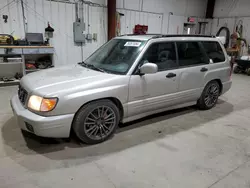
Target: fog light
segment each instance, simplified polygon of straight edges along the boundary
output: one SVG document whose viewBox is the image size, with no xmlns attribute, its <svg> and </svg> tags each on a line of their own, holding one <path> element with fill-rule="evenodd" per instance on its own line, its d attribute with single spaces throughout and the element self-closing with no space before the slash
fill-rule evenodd
<svg viewBox="0 0 250 188">
<path fill-rule="evenodd" d="M 26 122 L 25 123 L 27 130 L 28 130 L 33 133 L 34 133 L 34 131 L 33 126 L 29 124 Z"/>
</svg>

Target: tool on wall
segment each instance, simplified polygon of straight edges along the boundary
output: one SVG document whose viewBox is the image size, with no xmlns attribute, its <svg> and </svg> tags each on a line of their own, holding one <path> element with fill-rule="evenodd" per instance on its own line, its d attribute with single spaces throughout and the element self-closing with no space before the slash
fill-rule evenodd
<svg viewBox="0 0 250 188">
<path fill-rule="evenodd" d="M 0 45 L 14 45 L 15 44 L 15 40 L 13 36 L 8 34 L 0 34 Z"/>
<path fill-rule="evenodd" d="M 3 15 L 4 23 L 7 23 L 8 19 L 8 15 Z"/>
<path fill-rule="evenodd" d="M 48 25 L 45 29 L 45 32 L 46 44 L 49 44 L 49 39 L 52 38 L 53 38 L 54 28 L 51 27 L 49 22 L 48 21 Z"/>
<path fill-rule="evenodd" d="M 148 30 L 148 26 L 146 25 L 141 25 L 137 24 L 139 25 L 135 25 L 134 32 L 134 34 L 140 35 L 147 34 Z"/>
</svg>

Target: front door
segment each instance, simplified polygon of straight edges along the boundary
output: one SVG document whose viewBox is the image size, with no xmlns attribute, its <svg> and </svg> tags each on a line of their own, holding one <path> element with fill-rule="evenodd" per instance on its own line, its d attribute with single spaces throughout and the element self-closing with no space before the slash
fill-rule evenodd
<svg viewBox="0 0 250 188">
<path fill-rule="evenodd" d="M 162 42 L 160 43 L 153 43 L 144 54 L 140 64 L 143 64 L 144 62 L 148 62 L 157 64 L 158 68 L 158 72 L 154 74 L 140 75 L 135 73 L 135 74 L 131 76 L 129 88 L 128 116 L 135 116 L 139 114 L 161 109 L 173 105 L 178 101 L 178 97 L 175 95 L 178 90 L 178 86 L 180 73 L 177 62 L 176 53 L 175 43 L 171 42 Z"/>
</svg>

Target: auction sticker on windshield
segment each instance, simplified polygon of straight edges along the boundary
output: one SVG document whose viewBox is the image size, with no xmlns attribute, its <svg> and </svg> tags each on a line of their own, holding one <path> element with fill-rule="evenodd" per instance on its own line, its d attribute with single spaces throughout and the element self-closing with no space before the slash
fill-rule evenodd
<svg viewBox="0 0 250 188">
<path fill-rule="evenodd" d="M 132 47 L 139 47 L 141 44 L 141 42 L 125 42 L 127 43 L 123 46 Z"/>
</svg>

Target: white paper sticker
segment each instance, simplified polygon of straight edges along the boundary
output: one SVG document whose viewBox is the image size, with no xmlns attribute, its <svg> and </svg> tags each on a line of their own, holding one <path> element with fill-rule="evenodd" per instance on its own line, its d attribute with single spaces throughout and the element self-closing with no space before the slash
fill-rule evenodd
<svg viewBox="0 0 250 188">
<path fill-rule="evenodd" d="M 139 47 L 141 44 L 141 42 L 126 42 L 125 46 L 132 47 Z"/>
</svg>

